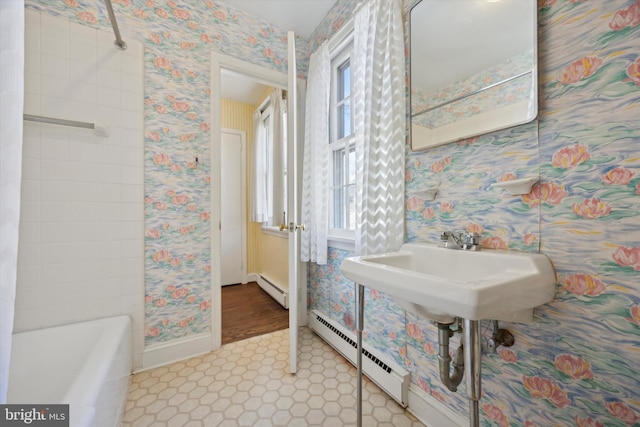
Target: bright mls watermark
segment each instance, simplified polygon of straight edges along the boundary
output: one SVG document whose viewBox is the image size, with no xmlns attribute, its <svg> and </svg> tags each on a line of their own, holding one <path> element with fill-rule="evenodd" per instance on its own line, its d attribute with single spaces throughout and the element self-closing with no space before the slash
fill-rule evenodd
<svg viewBox="0 0 640 427">
<path fill-rule="evenodd" d="M 27 426 L 50 427 L 69 427 L 69 404 L 41 405 L 5 404 L 0 406 L 0 427 Z"/>
</svg>

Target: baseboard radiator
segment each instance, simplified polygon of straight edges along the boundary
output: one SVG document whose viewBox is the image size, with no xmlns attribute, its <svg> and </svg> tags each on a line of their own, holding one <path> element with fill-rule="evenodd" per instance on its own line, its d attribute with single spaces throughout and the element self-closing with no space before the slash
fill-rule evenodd
<svg viewBox="0 0 640 427">
<path fill-rule="evenodd" d="M 410 378 L 410 373 L 388 357 L 363 344 L 363 373 L 403 407 L 407 407 Z M 317 310 L 312 310 L 309 314 L 309 327 L 324 340 L 355 366 L 357 356 L 356 335 Z"/>
<path fill-rule="evenodd" d="M 266 292 L 276 301 L 280 304 L 287 309 L 289 308 L 289 295 L 288 290 L 276 282 L 272 280 L 261 274 L 259 274 L 257 281 L 258 285 Z"/>
</svg>

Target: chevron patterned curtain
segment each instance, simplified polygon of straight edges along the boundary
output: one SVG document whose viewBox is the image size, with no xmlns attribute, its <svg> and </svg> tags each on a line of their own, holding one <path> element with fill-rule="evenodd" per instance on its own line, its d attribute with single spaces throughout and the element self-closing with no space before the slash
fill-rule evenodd
<svg viewBox="0 0 640 427">
<path fill-rule="evenodd" d="M 406 138 L 405 71 L 404 42 L 401 2 L 393 1 L 370 1 L 355 15 L 354 30 L 354 54 L 352 58 L 354 89 L 354 122 L 356 138 L 356 209 L 357 215 L 356 238 L 356 254 L 363 255 L 397 250 L 404 242 L 404 158 Z"/>
<path fill-rule="evenodd" d="M 327 261 L 327 244 L 329 209 L 329 143 L 329 121 L 330 77 L 331 73 L 329 49 L 326 43 L 311 56 L 309 66 L 307 94 L 305 108 L 305 136 L 303 170 L 302 199 L 302 221 L 306 227 L 306 231 L 301 234 L 301 261 L 312 261 L 323 266 Z"/>
</svg>

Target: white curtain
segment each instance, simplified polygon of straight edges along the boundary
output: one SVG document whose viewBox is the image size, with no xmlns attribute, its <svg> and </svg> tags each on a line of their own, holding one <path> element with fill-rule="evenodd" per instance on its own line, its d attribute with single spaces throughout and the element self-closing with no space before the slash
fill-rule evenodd
<svg viewBox="0 0 640 427">
<path fill-rule="evenodd" d="M 397 250 L 404 243 L 404 163 L 406 126 L 404 41 L 401 2 L 393 1 L 372 1 L 364 5 L 356 15 L 354 23 L 354 51 L 352 59 L 354 90 L 354 127 L 356 139 L 356 253 L 362 255 Z"/>
<path fill-rule="evenodd" d="M 270 180 L 270 213 L 269 224 L 277 224 L 283 217 L 283 213 L 285 210 L 283 203 L 284 170 L 283 159 L 283 149 L 286 143 L 286 133 L 284 123 L 284 110 L 282 104 L 282 89 L 274 89 L 270 94 L 271 118 L 271 124 L 270 128 L 271 136 L 271 146 L 269 164 L 271 169 Z"/>
<path fill-rule="evenodd" d="M 307 87 L 305 122 L 305 132 L 302 191 L 302 207 L 301 218 L 306 228 L 305 232 L 301 234 L 301 261 L 312 261 L 323 266 L 327 261 L 327 243 L 329 208 L 329 110 L 331 65 L 328 45 L 324 43 L 310 58 Z"/>
<path fill-rule="evenodd" d="M 267 194 L 268 183 L 266 165 L 266 144 L 264 126 L 262 115 L 260 111 L 256 110 L 253 115 L 254 127 L 253 165 L 252 169 L 251 190 L 251 205 L 250 217 L 251 221 L 262 223 L 268 221 L 268 214 L 269 210 Z"/>
<path fill-rule="evenodd" d="M 0 5 L 0 404 L 6 403 L 10 361 L 16 287 L 18 244 L 19 230 L 22 157 L 22 138 L 24 93 L 24 0 L 1 0 Z"/>
</svg>

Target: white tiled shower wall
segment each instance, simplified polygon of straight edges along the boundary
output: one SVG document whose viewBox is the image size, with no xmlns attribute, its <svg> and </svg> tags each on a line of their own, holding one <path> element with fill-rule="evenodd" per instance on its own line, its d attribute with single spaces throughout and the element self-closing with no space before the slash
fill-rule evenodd
<svg viewBox="0 0 640 427">
<path fill-rule="evenodd" d="M 24 121 L 22 201 L 15 324 L 14 331 L 26 330 L 128 313 L 134 320 L 134 366 L 141 366 L 144 316 L 143 243 L 143 48 L 139 42 L 127 41 L 128 47 L 124 52 L 114 46 L 114 33 L 95 29 L 27 9 L 25 36 L 25 113 L 108 125 L 110 132 L 108 137 L 95 136 L 92 130 Z"/>
</svg>

